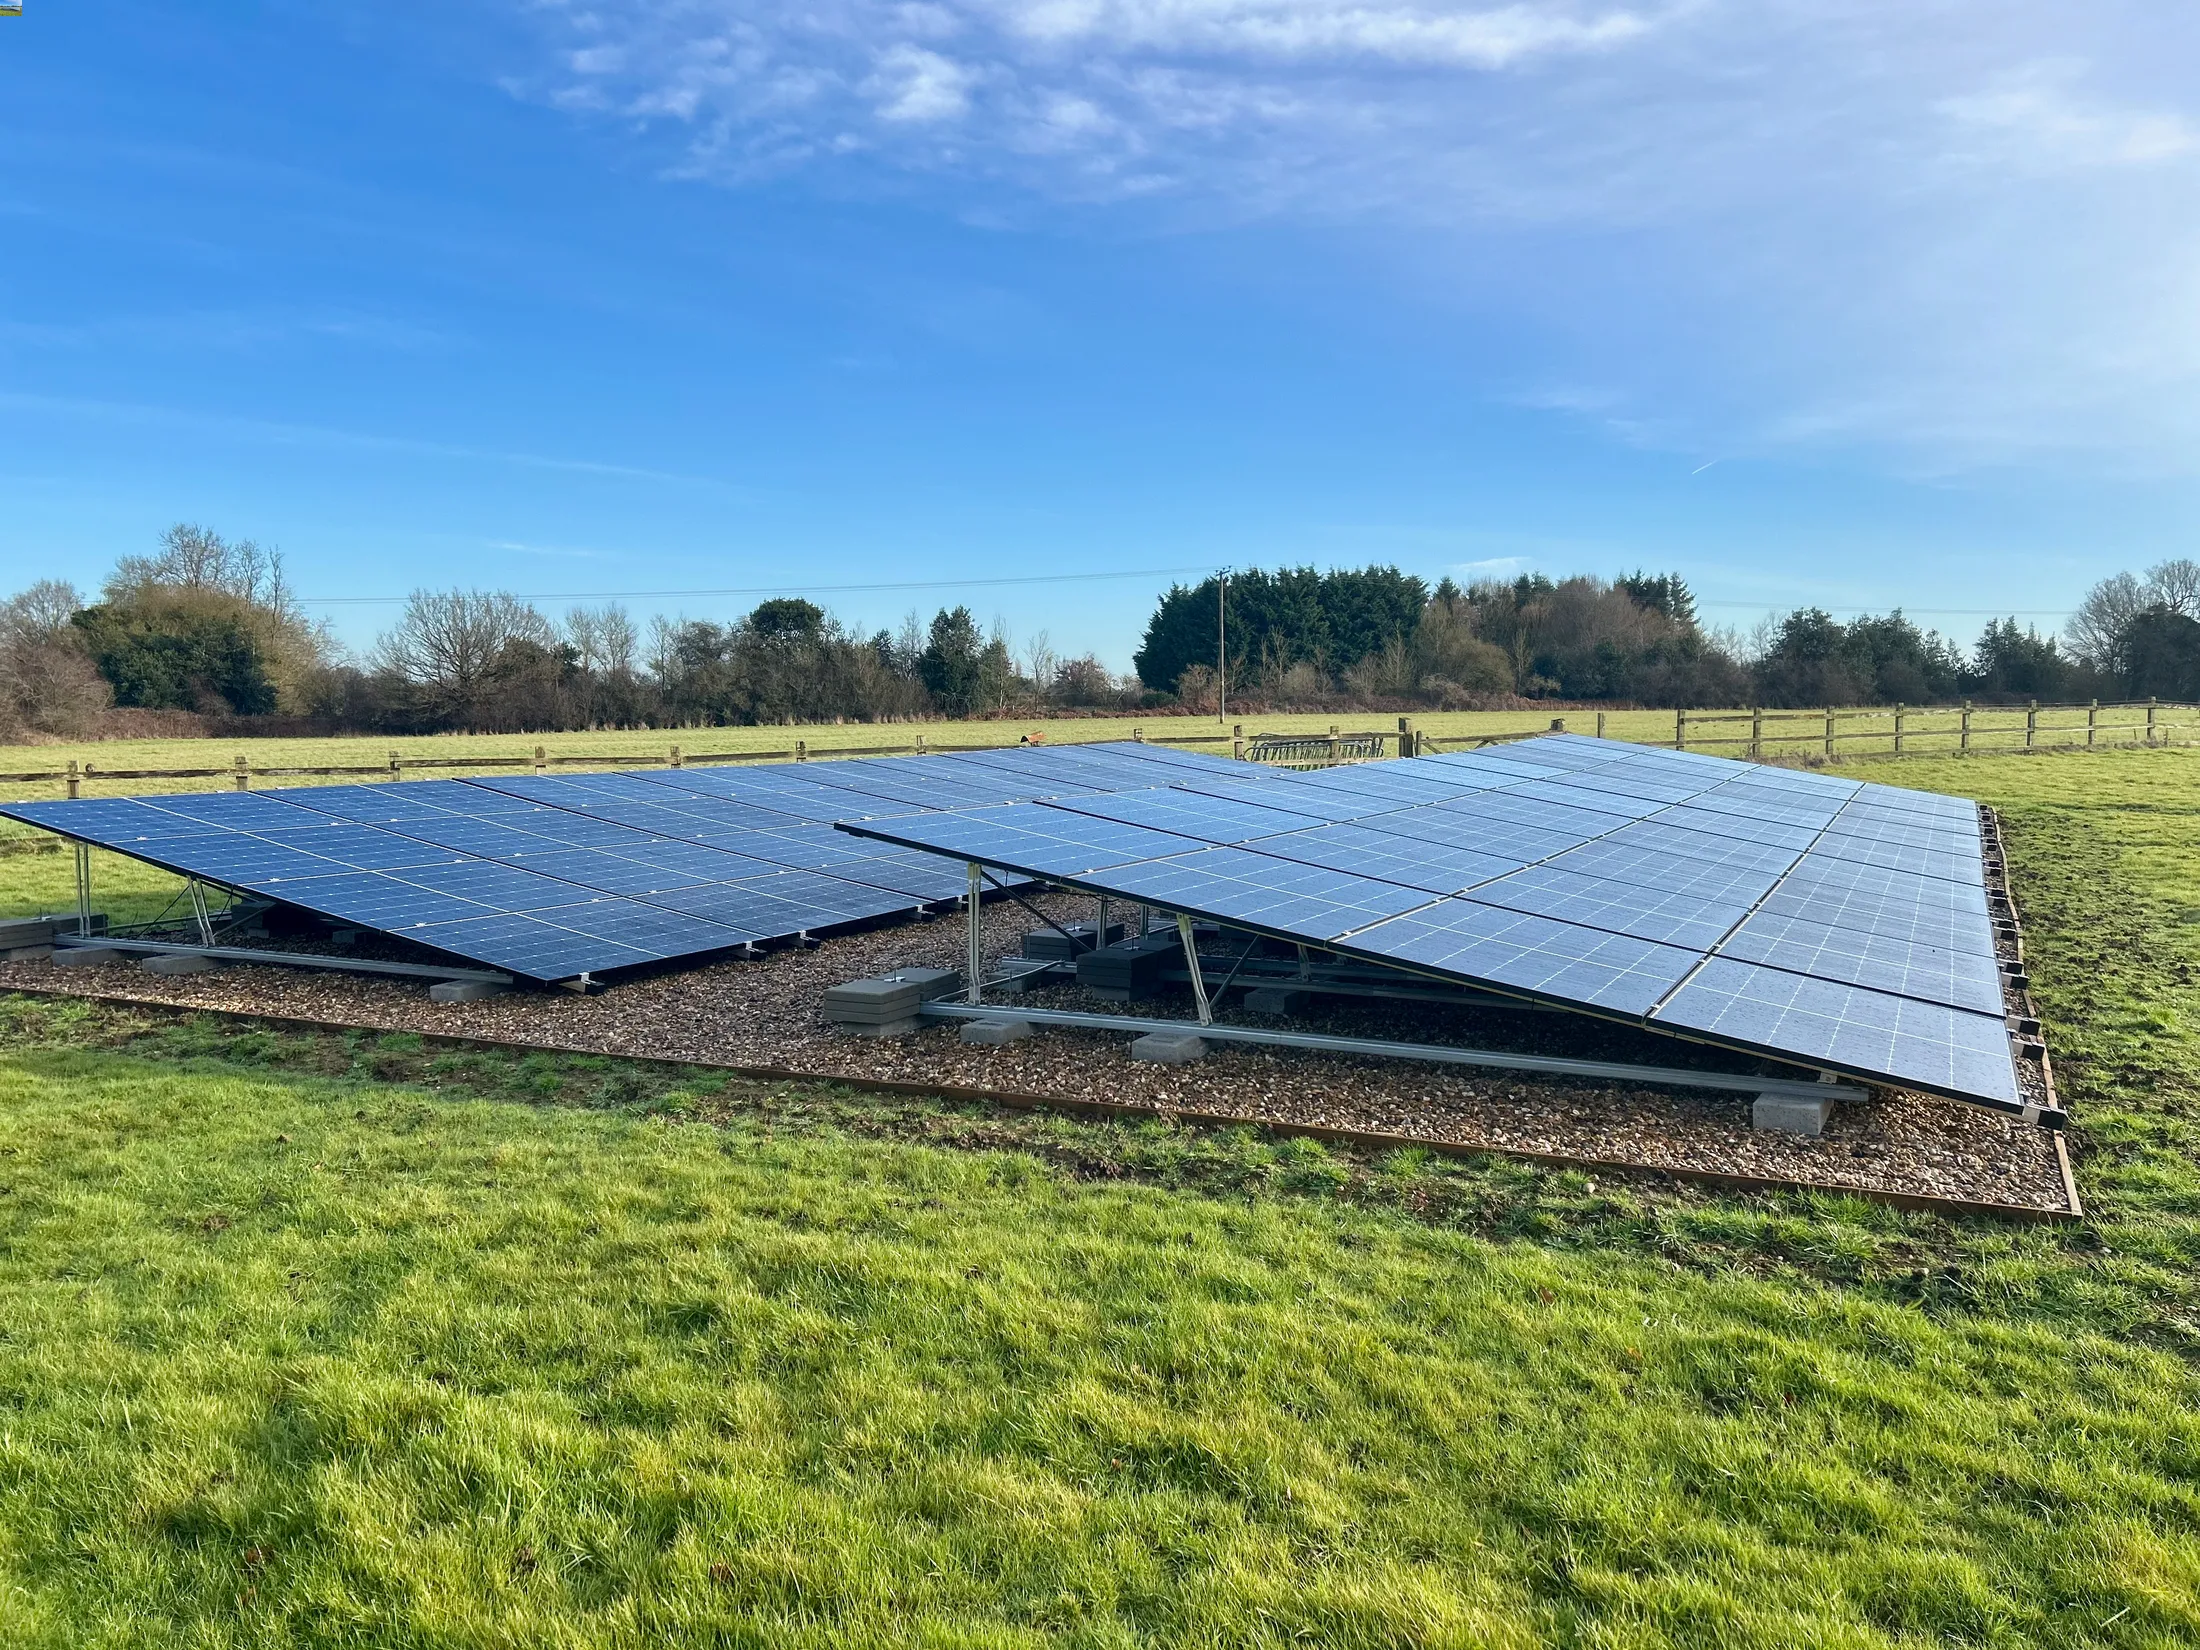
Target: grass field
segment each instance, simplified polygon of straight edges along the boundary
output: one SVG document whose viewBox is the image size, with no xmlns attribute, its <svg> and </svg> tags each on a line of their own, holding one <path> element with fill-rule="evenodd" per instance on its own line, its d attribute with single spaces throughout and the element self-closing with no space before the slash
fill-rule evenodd
<svg viewBox="0 0 2200 1650">
<path fill-rule="evenodd" d="M 34 1645 L 1905 1645 L 2184 1646 L 2200 1640 L 2200 752 L 2152 751 L 1872 765 L 1874 777 L 1967 790 L 2000 805 L 2093 1221 L 2072 1231 L 1951 1222 L 1832 1199 L 1714 1197 L 1413 1153 L 1368 1161 L 1303 1143 L 1033 1118 L 595 1061 L 440 1054 L 412 1039 L 290 1035 L 22 1002 L 0 1007 L 0 1643 Z"/>
</svg>

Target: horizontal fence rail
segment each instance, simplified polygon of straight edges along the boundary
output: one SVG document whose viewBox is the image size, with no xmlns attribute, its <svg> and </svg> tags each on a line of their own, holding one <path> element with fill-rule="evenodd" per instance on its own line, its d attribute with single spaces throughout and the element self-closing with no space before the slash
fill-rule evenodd
<svg viewBox="0 0 2200 1650">
<path fill-rule="evenodd" d="M 1642 712 L 1571 712 L 1551 718 L 1548 730 L 1607 735 L 1608 716 L 1626 715 L 1635 728 L 1609 736 L 1676 749 L 1721 750 L 1754 757 L 1941 754 L 2119 745 L 2146 746 L 2190 743 L 2200 738 L 2200 706 L 2147 701 L 2116 704 L 1715 710 L 1675 710 L 1669 735 L 1644 737 Z M 256 780 L 337 779 L 396 782 L 410 776 L 480 770 L 544 773 L 560 768 L 682 767 L 956 753 L 1014 748 L 998 744 L 933 742 L 920 733 L 909 743 L 811 748 L 805 739 L 777 749 L 687 750 L 677 744 L 621 752 L 555 753 L 541 744 L 528 753 L 482 756 L 412 756 L 393 749 L 385 760 L 359 764 L 254 763 L 240 753 L 230 764 L 173 768 L 111 767 L 73 760 L 63 767 L 0 773 L 0 784 L 60 784 L 75 799 L 89 786 L 135 781 L 209 780 L 247 791 Z M 1217 733 L 1168 732 L 1149 739 L 1143 724 L 1130 728 L 1130 739 L 1176 748 L 1213 748 L 1216 753 L 1275 767 L 1307 768 L 1490 746 L 1533 737 L 1544 728 L 1438 735 L 1416 730 L 1410 717 L 1399 717 L 1396 729 L 1247 734 L 1245 723 Z"/>
</svg>

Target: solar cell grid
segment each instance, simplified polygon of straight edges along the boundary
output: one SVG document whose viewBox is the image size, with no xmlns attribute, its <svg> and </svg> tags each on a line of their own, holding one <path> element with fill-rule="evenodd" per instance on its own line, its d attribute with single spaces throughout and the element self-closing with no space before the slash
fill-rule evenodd
<svg viewBox="0 0 2200 1650">
<path fill-rule="evenodd" d="M 1547 865 L 1527 868 L 1475 888 L 1469 897 L 1476 901 L 1532 913 L 1585 927 L 1702 951 L 1714 946 L 1748 915 L 1747 903 L 1710 901 L 1697 896 L 1663 891 Z"/>
<path fill-rule="evenodd" d="M 1668 829 L 1701 834 L 1715 838 L 1740 840 L 1799 853 L 1811 846 L 1820 837 L 1819 827 L 1791 824 L 1777 820 L 1695 808 L 1684 804 L 1668 808 L 1655 815 L 1654 824 Z"/>
<path fill-rule="evenodd" d="M 1523 817 L 1510 810 L 1546 803 L 1573 813 L 1585 813 L 1618 821 L 1648 817 L 1672 805 L 1670 798 L 1641 798 L 1609 790 L 1594 790 L 1557 780 L 1527 782 L 1492 793 L 1487 792 L 1462 801 L 1461 806 L 1468 811 L 1493 812 L 1491 805 L 1501 799 L 1506 803 L 1508 817 Z"/>
<path fill-rule="evenodd" d="M 1725 833 L 1723 818 L 1716 829 L 1680 829 L 1654 819 L 1627 824 L 1607 837 L 1614 845 L 1650 849 L 1694 862 L 1785 872 L 1799 859 L 1797 851 Z"/>
<path fill-rule="evenodd" d="M 1758 909 L 1769 915 L 1796 917 L 1826 926 L 1853 930 L 1900 942 L 1919 944 L 1991 960 L 1997 955 L 1992 927 L 1984 913 L 1844 890 L 1790 884 L 1769 894 Z"/>
<path fill-rule="evenodd" d="M 1445 900 L 1355 933 L 1338 948 L 1374 959 L 1432 969 L 1532 994 L 1628 1015 L 1644 1015 L 1699 959 L 1686 950 L 1457 898 Z"/>
<path fill-rule="evenodd" d="M 1939 1091 L 1973 1095 L 2013 1104 L 2021 1101 L 2005 1026 L 1999 1018 L 1745 963 L 1713 957 L 1657 1010 L 1657 1022 L 1769 1047 L 1844 1070 L 1885 1077 Z"/>
<path fill-rule="evenodd" d="M 1083 797 L 1065 797 L 1037 805 L 1168 831 L 1218 845 L 1227 845 L 1323 822 L 1316 816 L 1251 803 L 1195 796 L 1182 790 L 1159 789 Z"/>
<path fill-rule="evenodd" d="M 1993 958 L 1939 947 L 1901 937 L 1871 933 L 1762 910 L 1745 921 L 1720 949 L 1721 956 L 1978 1012 L 2001 1016 L 2005 1008 L 2001 973 Z"/>
<path fill-rule="evenodd" d="M 1812 856 L 1907 872 L 1954 882 L 1984 884 L 1983 864 L 1976 854 L 1946 854 L 1898 843 L 1874 842 L 1827 833 L 1812 848 Z"/>
<path fill-rule="evenodd" d="M 1232 847 L 1211 847 L 1172 858 L 1121 866 L 1108 872 L 1109 890 L 1134 900 L 1210 915 L 1223 921 L 1319 943 L 1428 902 L 1429 895 L 1420 890 L 1282 860 Z"/>
<path fill-rule="evenodd" d="M 1466 819 L 1514 824 L 1584 841 L 1628 824 L 1630 818 L 1625 813 L 1598 810 L 1540 797 L 1518 795 L 1511 789 L 1475 793 L 1431 806 L 1442 812 Z"/>
<path fill-rule="evenodd" d="M 1308 787 L 1242 785 L 1228 779 L 1195 776 L 1172 787 L 1189 795 L 1214 797 L 1219 800 L 1245 802 L 1258 807 L 1282 809 L 1296 815 L 1333 822 L 1346 822 L 1374 813 L 1392 811 L 1403 804 L 1390 797 L 1358 794 Z"/>
<path fill-rule="evenodd" d="M 1713 901 L 1753 905 L 1779 883 L 1780 871 L 1700 861 L 1665 852 L 1604 840 L 1587 843 L 1546 861 L 1553 868 L 1574 871 Z"/>
<path fill-rule="evenodd" d="M 1369 877 L 1436 894 L 1457 892 L 1519 868 L 1521 861 L 1473 850 L 1411 841 L 1350 823 L 1340 823 L 1287 834 L 1260 838 L 1250 846 L 1260 853 L 1305 864 Z"/>
<path fill-rule="evenodd" d="M 1476 818 L 1452 812 L 1441 806 L 1423 806 L 1370 816 L 1356 823 L 1387 836 L 1492 854 L 1528 864 L 1562 852 L 1588 839 L 1579 832 L 1540 829 L 1508 821 Z"/>
</svg>

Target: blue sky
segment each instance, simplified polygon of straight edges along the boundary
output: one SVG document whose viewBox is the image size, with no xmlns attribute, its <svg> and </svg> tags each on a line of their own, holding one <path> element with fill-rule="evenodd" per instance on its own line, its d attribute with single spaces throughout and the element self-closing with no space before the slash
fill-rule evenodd
<svg viewBox="0 0 2200 1650">
<path fill-rule="evenodd" d="M 2098 576 L 2192 551 L 2200 485 L 2200 11 L 2167 4 L 1808 0 L 1444 4 L 1437 0 L 621 0 L 360 8 L 246 3 L 203 9 L 33 0 L 0 30 L 8 163 L 0 179 L 0 585 L 56 574 L 86 584 L 179 518 L 280 545 L 308 598 L 382 598 L 433 583 L 563 594 L 805 588 L 867 628 L 950 601 L 1124 666 L 1163 577 L 910 591 L 831 587 L 1259 564 L 1395 562 L 1415 572 L 1681 570 L 1719 622 L 1746 627 L 1773 607 L 1908 608 L 1968 641 L 1990 608 L 2057 618 Z M 629 606 L 723 617 L 754 596 L 634 597 Z M 317 609 L 364 643 L 393 610 L 358 601 Z"/>
</svg>

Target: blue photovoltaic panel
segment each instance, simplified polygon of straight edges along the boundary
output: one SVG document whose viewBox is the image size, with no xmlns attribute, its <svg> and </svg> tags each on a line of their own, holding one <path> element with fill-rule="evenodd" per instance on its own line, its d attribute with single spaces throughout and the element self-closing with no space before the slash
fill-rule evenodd
<svg viewBox="0 0 2200 1650">
<path fill-rule="evenodd" d="M 1473 889 L 1470 897 L 1479 902 L 1537 914 L 1583 927 L 1623 934 L 1703 952 L 1709 950 L 1749 914 L 1748 903 L 1708 901 L 1697 895 L 1671 892 L 1561 869 L 1554 864 L 1527 868 Z"/>
<path fill-rule="evenodd" d="M 961 892 L 965 857 L 1364 956 L 1753 1049 L 2001 1103 L 2011 1088 L 1976 809 L 1957 799 L 1565 735 L 1485 751 L 1299 774 L 1132 743 L 731 769 L 691 769 L 29 805 L 8 812 L 228 886 L 256 890 L 542 979 L 660 959 L 897 912 Z"/>
<path fill-rule="evenodd" d="M 1924 1088 L 2015 1105 L 2022 1102 L 2005 1023 L 2000 1018 L 1742 962 L 1713 958 L 1656 1011 L 1656 1023 L 1800 1055 L 1838 1069 Z"/>
<path fill-rule="evenodd" d="M 1205 845 L 1192 839 L 1061 809 L 1023 804 L 933 816 L 916 816 L 894 821 L 891 828 L 897 841 L 1035 876 L 1073 877 L 1110 867 L 1196 851 Z"/>
<path fill-rule="evenodd" d="M 1369 816 L 1358 822 L 1364 828 L 1401 839 L 1493 855 L 1523 863 L 1535 862 L 1579 845 L 1584 839 L 1576 833 L 1545 830 L 1510 822 L 1471 818 L 1436 806 L 1423 806 Z"/>
<path fill-rule="evenodd" d="M 1699 861 L 1660 851 L 1601 839 L 1571 849 L 1544 862 L 1553 869 L 1572 871 L 1715 902 L 1753 906 L 1780 882 L 1781 871 Z"/>
<path fill-rule="evenodd" d="M 1343 823 L 1412 805 L 1386 795 L 1356 794 L 1315 787 L 1235 782 L 1231 779 L 1192 775 L 1171 788 L 1188 795 L 1245 803 L 1265 809 L 1280 809 L 1312 819 Z"/>
<path fill-rule="evenodd" d="M 1137 901 L 1200 914 L 1284 937 L 1325 941 L 1428 902 L 1431 896 L 1421 890 L 1282 860 L 1232 847 L 1211 847 L 1170 858 L 1117 867 L 1105 873 L 1107 891 Z"/>
<path fill-rule="evenodd" d="M 1854 984 L 1997 1016 L 2006 1012 L 2002 976 L 1995 958 L 1761 910 L 1744 921 L 1720 949 L 1723 957 L 1762 964 L 1813 977 Z"/>
<path fill-rule="evenodd" d="M 1845 778 L 1758 768 L 1696 754 L 1616 747 L 1566 736 L 1484 753 L 1429 758 L 1307 775 L 1280 774 L 1257 800 L 1231 782 L 988 812 L 983 829 L 947 814 L 922 823 L 924 847 L 1076 880 L 1083 886 L 1475 984 L 1632 1018 L 1689 1036 L 2003 1105 L 2016 1095 L 1973 809 L 1954 799 L 1890 800 Z M 1164 844 L 1116 843 L 1117 853 L 1155 852 L 1109 865 L 1091 851 L 1054 857 L 1029 818 L 1057 807 L 1167 827 Z M 1348 927 L 1368 881 L 1443 897 Z M 1263 812 L 1290 806 L 1292 793 L 1321 792 L 1328 824 L 1263 835 Z M 1236 845 L 1227 877 L 1205 853 L 1159 852 L 1185 837 Z M 1312 882 L 1258 866 L 1286 857 L 1320 874 Z"/>
<path fill-rule="evenodd" d="M 1456 893 L 1520 868 L 1522 861 L 1475 850 L 1408 840 L 1350 822 L 1262 838 L 1247 846 L 1261 854 L 1386 881 L 1436 894 Z"/>
<path fill-rule="evenodd" d="M 1403 964 L 1630 1017 L 1644 1015 L 1700 961 L 1698 953 L 1461 899 L 1449 899 L 1353 935 L 1341 948 L 1376 960 Z"/>
<path fill-rule="evenodd" d="M 1494 794 L 1486 792 L 1457 804 L 1460 809 L 1472 812 L 1501 798 L 1508 806 L 1554 804 L 1571 814 L 1582 811 L 1608 818 L 1612 821 L 1643 818 L 1672 806 L 1674 798 L 1645 798 L 1608 789 L 1590 789 L 1581 785 L 1556 779 L 1527 782 Z"/>
<path fill-rule="evenodd" d="M 1769 845 L 1706 829 L 1675 828 L 1655 818 L 1630 824 L 1608 834 L 1603 840 L 1614 845 L 1650 849 L 1696 862 L 1786 873 L 1800 856 L 1795 850 Z"/>
<path fill-rule="evenodd" d="M 1998 954 L 1992 927 L 1986 913 L 1881 894 L 1872 894 L 1820 884 L 1790 884 L 1769 894 L 1758 909 L 1767 914 L 1793 917 L 1898 941 L 1921 944 L 1989 959 Z"/>
<path fill-rule="evenodd" d="M 1168 832 L 1217 845 L 1228 845 L 1264 836 L 1297 830 L 1323 822 L 1320 817 L 1244 802 L 1207 797 L 1180 790 L 1165 788 L 1080 797 L 1066 797 L 1039 806 L 1058 808 Z"/>
<path fill-rule="evenodd" d="M 1984 871 L 1981 857 L 1975 852 L 1968 854 L 1947 854 L 1897 843 L 1872 842 L 1827 834 L 1814 846 L 1810 857 L 1836 860 L 1962 883 L 1984 884 Z"/>
<path fill-rule="evenodd" d="M 1924 876 L 1896 868 L 1874 866 L 1812 852 L 1797 863 L 1788 880 L 1789 886 L 1852 891 L 1986 913 L 1988 908 L 1983 886 L 1969 881 Z"/>
</svg>

